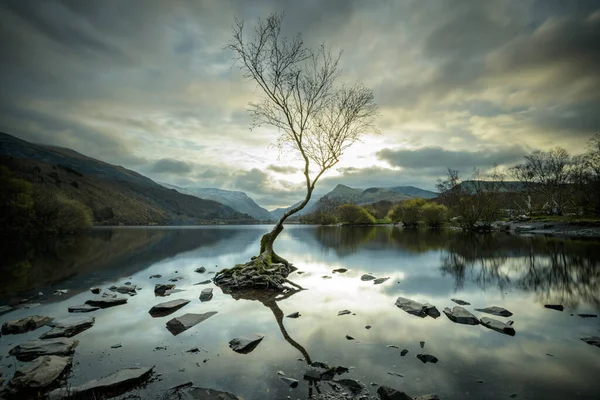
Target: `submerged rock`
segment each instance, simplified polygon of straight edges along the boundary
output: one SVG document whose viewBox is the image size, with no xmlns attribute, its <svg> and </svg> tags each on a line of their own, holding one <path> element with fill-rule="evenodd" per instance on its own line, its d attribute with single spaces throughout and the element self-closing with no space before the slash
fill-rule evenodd
<svg viewBox="0 0 600 400">
<path fill-rule="evenodd" d="M 100 309 L 100 307 L 88 305 L 89 304 L 81 304 L 83 305 L 79 305 L 68 307 L 68 312 L 73 313 L 85 313 L 95 311 L 99 309 Z"/>
<path fill-rule="evenodd" d="M 170 320 L 166 323 L 167 329 L 175 336 L 192 327 L 199 323 L 204 321 L 218 313 L 215 311 L 205 313 L 201 314 L 187 313 L 182 316 L 174 318 Z"/>
<path fill-rule="evenodd" d="M 196 269 L 195 272 L 200 273 L 204 273 L 206 272 L 206 268 L 204 267 L 200 267 Z"/>
<path fill-rule="evenodd" d="M 243 398 L 230 393 L 208 388 L 202 388 L 186 385 L 180 385 L 180 387 L 174 388 L 159 398 L 162 400 L 196 400 L 200 399 L 205 400 L 243 400 Z"/>
<path fill-rule="evenodd" d="M 211 288 L 205 288 L 207 289 L 203 289 L 200 295 L 199 299 L 203 302 L 209 301 L 212 299 L 213 295 L 213 289 Z"/>
<path fill-rule="evenodd" d="M 481 324 L 487 328 L 491 329 L 496 331 L 507 335 L 514 336 L 515 334 L 515 330 L 510 324 L 487 317 L 484 317 L 480 319 Z"/>
<path fill-rule="evenodd" d="M 456 306 L 451 310 L 446 307 L 443 311 L 446 316 L 452 321 L 460 324 L 475 325 L 479 324 L 479 320 L 472 314 L 464 308 L 460 306 Z"/>
<path fill-rule="evenodd" d="M 390 279 L 389 277 L 385 277 L 383 278 L 378 278 L 373 281 L 374 284 L 381 284 L 388 280 L 389 279 Z"/>
<path fill-rule="evenodd" d="M 13 308 L 9 306 L 5 305 L 1 306 L 0 307 L 0 315 L 2 315 L 9 312 L 13 310 Z"/>
<path fill-rule="evenodd" d="M 3 324 L 0 332 L 4 335 L 15 334 L 19 334 L 35 330 L 49 323 L 53 319 L 49 317 L 37 315 L 27 317 L 16 320 L 8 321 Z"/>
<path fill-rule="evenodd" d="M 414 400 L 440 400 L 440 397 L 436 394 L 427 394 L 429 395 L 424 395 L 414 398 Z"/>
<path fill-rule="evenodd" d="M 160 296 L 164 296 L 166 292 L 175 289 L 176 285 L 172 284 L 156 284 L 154 290 L 155 295 Z"/>
<path fill-rule="evenodd" d="M 556 310 L 558 311 L 562 311 L 564 310 L 564 306 L 563 305 L 547 304 L 543 307 L 550 309 Z"/>
<path fill-rule="evenodd" d="M 437 357 L 434 356 L 429 354 L 417 354 L 417 358 L 424 363 L 437 363 L 438 361 Z"/>
<path fill-rule="evenodd" d="M 209 280 L 207 280 L 193 284 L 196 285 L 202 285 L 209 284 L 213 281 Z"/>
<path fill-rule="evenodd" d="M 352 312 L 349 310 L 341 310 L 343 311 L 339 311 L 337 315 L 339 316 L 351 314 Z"/>
<path fill-rule="evenodd" d="M 53 327 L 53 329 L 43 334 L 39 339 L 44 339 L 62 337 L 72 337 L 90 328 L 95 324 L 95 317 L 83 317 L 73 316 L 54 322 L 48 324 Z"/>
<path fill-rule="evenodd" d="M 593 337 L 587 337 L 581 338 L 581 340 L 588 344 L 598 347 L 600 347 L 600 337 L 596 336 L 591 336 Z"/>
<path fill-rule="evenodd" d="M 337 268 L 339 269 L 335 269 L 331 272 L 334 273 L 344 273 L 348 271 L 346 268 Z"/>
<path fill-rule="evenodd" d="M 597 318 L 597 315 L 595 314 L 577 314 L 579 317 L 584 318 Z"/>
<path fill-rule="evenodd" d="M 358 394 L 359 393 L 364 389 L 364 385 L 360 382 L 356 380 L 347 378 L 343 379 L 340 379 L 332 381 L 334 383 L 340 385 L 349 390 L 354 394 Z"/>
<path fill-rule="evenodd" d="M 360 281 L 369 281 L 377 279 L 375 276 L 368 274 L 363 274 L 360 279 L 362 280 Z"/>
<path fill-rule="evenodd" d="M 298 386 L 299 382 L 298 380 L 291 378 L 283 376 L 280 376 L 279 379 L 287 385 L 292 388 L 296 388 Z"/>
<path fill-rule="evenodd" d="M 127 298 L 115 297 L 117 298 L 104 298 L 93 300 L 89 300 L 84 303 L 93 306 L 102 308 L 106 308 L 124 304 L 127 303 Z"/>
<path fill-rule="evenodd" d="M 302 315 L 298 312 L 295 312 L 286 316 L 288 318 L 298 318 Z"/>
<path fill-rule="evenodd" d="M 404 356 L 409 353 L 409 350 L 407 349 L 403 349 L 400 354 L 402 355 L 400 356 Z"/>
<path fill-rule="evenodd" d="M 495 306 L 490 306 L 492 307 L 488 307 L 481 309 L 476 309 L 474 310 L 478 311 L 498 316 L 507 317 L 509 317 L 513 315 L 513 313 L 501 307 Z"/>
<path fill-rule="evenodd" d="M 152 275 L 148 278 L 152 279 L 155 278 L 162 278 L 162 275 L 158 274 L 154 274 L 156 275 Z"/>
<path fill-rule="evenodd" d="M 470 305 L 470 303 L 466 301 L 459 299 L 453 299 L 455 298 L 452 299 L 450 300 L 462 306 L 465 305 Z"/>
<path fill-rule="evenodd" d="M 65 356 L 71 356 L 74 352 L 75 347 L 78 345 L 79 341 L 68 338 L 54 338 L 56 339 L 37 340 L 33 340 L 22 343 L 10 350 L 9 354 L 16 357 L 19 361 L 28 361 L 36 359 L 37 357 L 50 355 Z"/>
<path fill-rule="evenodd" d="M 109 288 L 109 290 L 118 292 L 119 293 L 124 294 L 128 294 L 136 291 L 136 285 L 122 285 L 124 286 L 114 287 Z"/>
<path fill-rule="evenodd" d="M 160 303 L 152 307 L 149 311 L 150 315 L 154 317 L 166 316 L 178 310 L 188 304 L 190 300 L 181 299 L 177 299 L 171 301 Z"/>
<path fill-rule="evenodd" d="M 54 384 L 67 370 L 71 365 L 73 359 L 69 357 L 49 356 L 42 356 L 31 362 L 27 363 L 15 372 L 14 376 L 9 383 L 9 391 L 14 394 L 18 393 L 21 398 L 28 392 L 31 393 L 40 391 Z"/>
<path fill-rule="evenodd" d="M 248 334 L 243 336 L 232 339 L 229 343 L 229 347 L 236 352 L 246 354 L 254 350 L 258 345 L 264 338 L 264 335 L 256 334 Z"/>
<path fill-rule="evenodd" d="M 404 392 L 399 391 L 390 387 L 384 386 L 380 386 L 377 391 L 377 393 L 381 400 L 414 400 Z"/>
<path fill-rule="evenodd" d="M 138 385 L 150 377 L 154 367 L 146 368 L 134 367 L 120 370 L 101 379 L 93 380 L 78 386 L 71 386 L 54 390 L 49 393 L 49 400 L 78 398 L 104 398 L 104 394 L 110 394 L 112 397 L 116 395 L 121 394 L 127 391 L 132 387 Z"/>
<path fill-rule="evenodd" d="M 429 316 L 433 318 L 439 318 L 440 314 L 436 307 L 432 305 L 427 303 L 423 304 L 417 302 L 403 297 L 398 297 L 395 303 L 397 307 L 412 315 L 418 316 L 422 318 Z"/>
</svg>

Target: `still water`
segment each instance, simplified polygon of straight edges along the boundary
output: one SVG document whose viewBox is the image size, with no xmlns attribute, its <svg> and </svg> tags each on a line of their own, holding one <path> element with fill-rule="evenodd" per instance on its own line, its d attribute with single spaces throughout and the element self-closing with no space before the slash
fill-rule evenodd
<svg viewBox="0 0 600 400">
<path fill-rule="evenodd" d="M 579 313 L 598 314 L 600 310 L 600 242 L 536 236 L 527 237 L 502 234 L 471 236 L 453 232 L 409 232 L 390 227 L 338 227 L 288 226 L 276 242 L 276 251 L 305 273 L 288 277 L 306 289 L 285 297 L 230 296 L 211 284 L 196 287 L 192 284 L 211 278 L 218 269 L 246 261 L 257 252 L 260 237 L 270 226 L 223 227 L 98 229 L 77 238 L 50 239 L 37 243 L 4 243 L 1 260 L 0 306 L 27 298 L 43 304 L 33 309 L 19 309 L 0 316 L 0 323 L 33 314 L 62 318 L 72 315 L 95 316 L 95 326 L 73 338 L 80 340 L 68 384 L 77 385 L 126 367 L 155 365 L 160 377 L 133 393 L 143 399 L 158 398 L 165 389 L 192 380 L 196 386 L 225 390 L 249 399 L 294 399 L 319 398 L 318 390 L 301 379 L 308 360 L 350 367 L 350 373 L 340 376 L 360 380 L 373 395 L 379 385 L 390 386 L 416 396 L 435 392 L 443 399 L 507 399 L 513 393 L 520 399 L 597 399 L 600 392 L 600 349 L 582 342 L 579 337 L 600 335 L 600 318 L 580 318 Z M 457 305 L 449 299 L 458 298 L 472 303 L 465 307 L 477 316 L 508 320 L 473 310 L 498 305 L 512 311 L 516 335 L 512 337 L 482 327 L 454 324 L 444 315 L 436 319 L 412 316 L 393 305 L 398 295 L 437 306 L 439 311 Z M 88 291 L 91 286 L 119 286 L 128 281 L 143 288 L 127 304 L 84 314 L 69 314 L 66 308 L 96 297 Z M 30 333 L 0 337 L 0 366 L 7 380 L 22 363 L 7 355 L 10 348 L 26 340 L 37 338 L 51 328 L 44 327 Z M 181 314 L 219 311 L 216 315 L 175 337 L 165 327 L 165 322 Z M 227 345 L 232 338 L 249 333 L 262 333 L 266 338 L 249 354 L 234 353 Z M 147 313 L 154 304 L 180 298 L 192 301 L 170 316 L 154 318 Z M 185 277 L 175 285 L 184 291 L 166 297 L 154 297 L 154 283 L 166 283 L 174 276 Z M 381 285 L 360 281 L 363 273 L 391 278 Z M 278 379 L 277 370 L 301 382 L 294 390 Z M 215 287 L 213 300 L 200 303 L 198 296 L 204 287 Z M 440 362 L 423 364 L 416 356 L 419 352 L 434 355 Z M 548 303 L 565 305 L 563 312 L 543 308 Z M 68 289 L 67 295 L 53 295 L 55 289 Z M 343 309 L 351 310 L 355 315 L 336 316 Z M 282 317 L 297 311 L 302 315 L 297 319 Z M 208 269 L 203 275 L 193 271 L 202 265 Z M 331 273 L 336 268 L 347 268 L 346 274 Z M 195 354 L 185 352 L 194 346 L 202 350 Z M 404 358 L 399 353 L 404 347 L 410 351 Z M 161 273 L 162 279 L 148 278 Z"/>
</svg>

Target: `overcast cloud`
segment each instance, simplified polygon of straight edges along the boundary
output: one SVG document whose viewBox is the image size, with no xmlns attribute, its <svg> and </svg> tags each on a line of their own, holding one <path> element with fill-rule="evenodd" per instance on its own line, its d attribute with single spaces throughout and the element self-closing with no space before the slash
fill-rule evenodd
<svg viewBox="0 0 600 400">
<path fill-rule="evenodd" d="M 246 104 L 259 96 L 254 85 L 244 81 L 239 70 L 231 67 L 232 54 L 224 50 L 235 15 L 251 24 L 258 17 L 285 10 L 287 33 L 304 32 L 307 45 L 325 44 L 344 51 L 342 79 L 360 79 L 374 90 L 381 112 L 378 123 L 382 135 L 370 136 L 347 152 L 338 167 L 323 178 L 321 192 L 341 183 L 356 187 L 413 185 L 432 190 L 436 179 L 448 167 L 464 170 L 514 164 L 529 151 L 561 146 L 573 153 L 581 152 L 588 138 L 600 130 L 600 6 L 596 1 L 528 0 L 513 1 L 493 0 L 320 1 L 232 0 L 59 1 L 9 0 L 0 3 L 0 87 L 0 130 L 31 141 L 68 147 L 87 155 L 130 168 L 159 181 L 176 184 L 242 190 L 266 208 L 290 205 L 301 199 L 304 190 L 301 164 L 295 154 L 278 154 L 276 146 L 277 132 L 267 127 L 250 131 Z"/>
</svg>

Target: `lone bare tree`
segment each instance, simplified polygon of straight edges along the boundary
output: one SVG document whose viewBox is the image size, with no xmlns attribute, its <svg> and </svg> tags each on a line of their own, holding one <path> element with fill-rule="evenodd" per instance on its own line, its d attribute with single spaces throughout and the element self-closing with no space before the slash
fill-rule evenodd
<svg viewBox="0 0 600 400">
<path fill-rule="evenodd" d="M 246 38 L 243 22 L 236 19 L 232 39 L 227 48 L 233 51 L 246 79 L 256 83 L 263 95 L 259 101 L 250 103 L 249 111 L 253 117 L 253 127 L 268 125 L 277 128 L 280 133 L 278 140 L 279 151 L 287 150 L 297 155 L 304 163 L 303 173 L 306 185 L 306 195 L 303 201 L 283 214 L 273 229 L 262 237 L 259 255 L 249 262 L 221 272 L 214 278 L 217 284 L 233 287 L 265 286 L 281 289 L 283 281 L 292 284 L 286 278 L 291 270 L 289 263 L 274 252 L 273 243 L 282 230 L 286 219 L 304 208 L 310 199 L 316 184 L 323 174 L 337 164 L 344 151 L 359 140 L 364 133 L 376 131 L 375 122 L 377 108 L 372 91 L 359 83 L 349 86 L 337 83 L 340 73 L 339 63 L 342 53 L 334 54 L 323 45 L 311 50 L 305 46 L 301 33 L 289 39 L 282 34 L 283 15 L 272 14 L 265 20 L 259 20 L 251 37 Z"/>
</svg>

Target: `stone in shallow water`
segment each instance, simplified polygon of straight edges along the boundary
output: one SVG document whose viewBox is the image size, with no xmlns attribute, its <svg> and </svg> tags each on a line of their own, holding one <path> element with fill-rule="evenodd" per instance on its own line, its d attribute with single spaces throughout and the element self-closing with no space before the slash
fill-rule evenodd
<svg viewBox="0 0 600 400">
<path fill-rule="evenodd" d="M 68 338 L 55 338 L 57 339 L 35 340 L 27 341 L 11 349 L 9 354 L 16 357 L 19 361 L 29 361 L 41 356 L 53 355 L 62 356 L 71 356 L 74 352 L 75 347 L 78 345 L 79 341 Z"/>
<path fill-rule="evenodd" d="M 381 284 L 388 280 L 389 279 L 390 279 L 389 277 L 386 277 L 382 278 L 378 278 L 374 280 L 373 281 L 374 284 Z"/>
<path fill-rule="evenodd" d="M 417 354 L 417 358 L 424 363 L 437 363 L 438 361 L 437 357 L 434 356 L 429 354 Z"/>
<path fill-rule="evenodd" d="M 409 353 L 409 350 L 407 349 L 403 349 L 401 352 L 401 356 L 404 356 Z"/>
<path fill-rule="evenodd" d="M 501 321 L 486 317 L 480 319 L 481 324 L 487 328 L 491 329 L 496 331 L 507 335 L 514 336 L 515 332 L 514 328 L 510 325 Z"/>
<path fill-rule="evenodd" d="M 96 311 L 96 310 L 100 309 L 100 307 L 88 305 L 89 304 L 81 304 L 83 305 L 79 305 L 68 307 L 68 312 L 73 313 L 80 313 Z"/>
<path fill-rule="evenodd" d="M 166 323 L 167 329 L 175 336 L 218 313 L 216 311 L 212 311 L 207 313 L 199 314 L 187 313 L 182 316 L 174 318 L 170 320 Z"/>
<path fill-rule="evenodd" d="M 495 306 L 490 306 L 492 307 L 488 307 L 481 309 L 476 309 L 474 310 L 478 311 L 498 316 L 507 317 L 509 317 L 513 315 L 513 313 L 501 307 Z"/>
<path fill-rule="evenodd" d="M 395 303 L 397 307 L 412 315 L 418 316 L 422 318 L 429 316 L 433 318 L 436 318 L 440 316 L 440 314 L 436 307 L 427 303 L 423 304 L 417 302 L 403 297 L 398 297 Z"/>
<path fill-rule="evenodd" d="M 282 375 L 279 379 L 287 385 L 292 388 L 296 388 L 298 386 L 299 382 L 298 380 L 291 378 L 283 376 Z"/>
<path fill-rule="evenodd" d="M 160 303 L 152 307 L 149 312 L 152 317 L 157 317 L 166 316 L 176 311 L 186 305 L 191 301 L 189 300 L 181 299 L 177 299 L 171 301 Z"/>
<path fill-rule="evenodd" d="M 466 301 L 459 299 L 453 299 L 455 298 L 452 299 L 450 300 L 462 306 L 465 305 L 470 305 L 470 303 Z"/>
<path fill-rule="evenodd" d="M 346 315 L 351 314 L 351 311 L 349 310 L 343 310 L 338 312 L 338 316 Z"/>
<path fill-rule="evenodd" d="M 585 318 L 597 318 L 597 315 L 595 314 L 576 314 L 580 317 Z"/>
<path fill-rule="evenodd" d="M 434 394 L 427 394 L 429 395 L 424 395 L 414 398 L 414 400 L 440 400 L 440 398 L 438 395 Z"/>
<path fill-rule="evenodd" d="M 207 280 L 193 284 L 196 285 L 202 285 L 209 284 L 213 281 L 209 280 Z"/>
<path fill-rule="evenodd" d="M 15 320 L 5 322 L 2 326 L 1 333 L 4 335 L 15 334 L 19 334 L 35 330 L 49 323 L 52 319 L 51 317 L 36 315 L 31 316 Z"/>
<path fill-rule="evenodd" d="M 550 309 L 556 310 L 558 311 L 562 311 L 564 310 L 564 306 L 562 305 L 551 304 L 547 304 L 543 307 Z"/>
<path fill-rule="evenodd" d="M 206 272 L 206 268 L 204 267 L 200 267 L 196 269 L 195 272 L 199 273 L 203 273 Z"/>
<path fill-rule="evenodd" d="M 213 295 L 213 289 L 211 288 L 205 288 L 207 289 L 203 289 L 200 295 L 199 299 L 203 302 L 209 301 L 212 299 Z"/>
<path fill-rule="evenodd" d="M 9 391 L 13 393 L 18 393 L 22 396 L 27 392 L 31 392 L 46 388 L 56 382 L 71 365 L 72 361 L 71 357 L 47 356 L 42 356 L 31 362 L 27 363 L 15 372 L 14 376 L 9 383 Z"/>
<path fill-rule="evenodd" d="M 155 295 L 162 296 L 166 295 L 165 294 L 165 292 L 175 289 L 176 285 L 172 284 L 156 284 L 154 289 Z"/>
<path fill-rule="evenodd" d="M 146 368 L 134 367 L 120 370 L 101 379 L 93 380 L 78 386 L 73 386 L 57 389 L 50 392 L 48 398 L 52 400 L 75 398 L 104 398 L 104 394 L 109 394 L 113 397 L 124 392 L 148 379 L 152 373 L 154 367 Z"/>
<path fill-rule="evenodd" d="M 377 279 L 375 276 L 368 274 L 363 274 L 360 279 L 362 280 L 360 281 L 369 281 Z"/>
<path fill-rule="evenodd" d="M 160 397 L 161 400 L 196 400 L 200 399 L 205 400 L 243 400 L 243 398 L 230 393 L 208 388 L 190 387 L 186 385 L 172 390 Z"/>
<path fill-rule="evenodd" d="M 377 392 L 381 400 L 413 400 L 409 395 L 404 392 L 399 391 L 390 387 L 384 386 L 380 386 Z"/>
<path fill-rule="evenodd" d="M 127 298 L 118 297 L 114 298 L 106 297 L 108 298 L 104 298 L 92 300 L 85 301 L 87 302 L 84 303 L 93 306 L 102 308 L 106 308 L 124 304 L 127 303 Z"/>
<path fill-rule="evenodd" d="M 99 294 L 102 290 L 102 289 L 98 287 L 94 287 L 89 290 L 94 294 Z"/>
<path fill-rule="evenodd" d="M 588 344 L 598 347 L 600 347 L 600 337 L 596 336 L 591 336 L 593 337 L 587 337 L 581 338 L 581 340 Z"/>
<path fill-rule="evenodd" d="M 9 306 L 5 305 L 1 306 L 0 307 L 0 315 L 2 315 L 9 312 L 13 310 L 13 308 Z"/>
<path fill-rule="evenodd" d="M 264 338 L 264 335 L 256 334 L 248 334 L 243 336 L 232 339 L 229 343 L 229 347 L 236 352 L 246 354 L 254 350 L 258 345 Z"/>
<path fill-rule="evenodd" d="M 331 272 L 334 273 L 344 273 L 348 271 L 346 268 L 338 268 L 340 269 L 335 269 Z"/>
<path fill-rule="evenodd" d="M 39 339 L 44 339 L 62 337 L 72 337 L 90 328 L 95 324 L 95 317 L 85 317 L 73 316 L 57 321 L 48 324 L 53 327 L 53 329 L 43 334 Z"/>
<path fill-rule="evenodd" d="M 298 312 L 295 312 L 286 316 L 288 318 L 298 318 L 302 315 Z"/>
<path fill-rule="evenodd" d="M 460 324 L 475 325 L 479 324 L 479 320 L 472 314 L 464 308 L 460 306 L 456 306 L 451 310 L 446 307 L 443 311 L 446 316 L 452 321 Z"/>
</svg>

